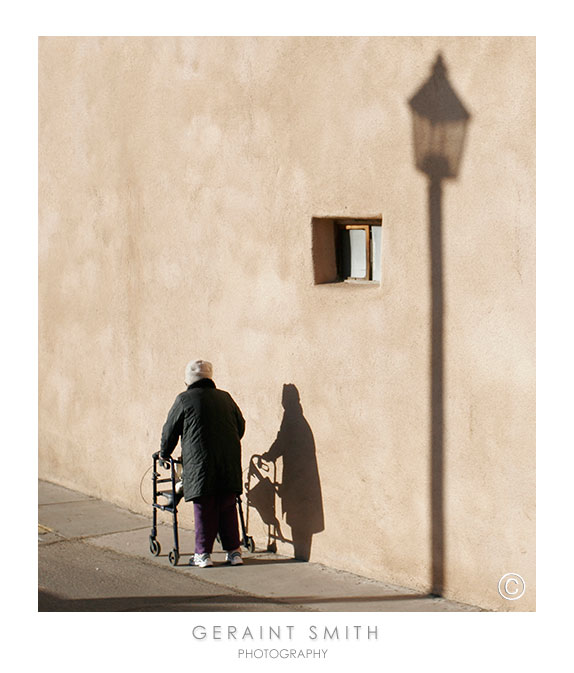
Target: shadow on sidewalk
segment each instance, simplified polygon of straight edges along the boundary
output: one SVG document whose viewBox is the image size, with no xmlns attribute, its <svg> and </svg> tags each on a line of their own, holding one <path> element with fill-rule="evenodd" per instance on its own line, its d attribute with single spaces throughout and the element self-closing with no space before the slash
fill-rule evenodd
<svg viewBox="0 0 574 673">
<path fill-rule="evenodd" d="M 423 599 L 437 600 L 426 594 L 402 594 L 386 596 L 335 596 L 331 597 L 311 596 L 276 597 L 272 599 L 248 595 L 222 594 L 210 596 L 187 595 L 179 596 L 141 596 L 98 598 L 66 599 L 44 590 L 39 590 L 38 612 L 74 612 L 79 611 L 96 612 L 105 611 L 109 612 L 126 611 L 238 611 L 265 611 L 266 606 L 280 612 L 280 605 L 285 605 L 285 610 L 298 607 L 302 612 L 313 608 L 305 608 L 305 604 L 326 603 L 408 601 Z"/>
<path fill-rule="evenodd" d="M 277 609 L 280 602 L 261 597 L 247 595 L 225 594 L 207 596 L 195 595 L 169 596 L 137 596 L 94 598 L 66 599 L 44 590 L 38 590 L 38 612 L 74 612 L 78 611 L 95 612 L 150 611 L 195 611 L 199 612 L 208 611 L 265 611 L 269 609 Z"/>
</svg>

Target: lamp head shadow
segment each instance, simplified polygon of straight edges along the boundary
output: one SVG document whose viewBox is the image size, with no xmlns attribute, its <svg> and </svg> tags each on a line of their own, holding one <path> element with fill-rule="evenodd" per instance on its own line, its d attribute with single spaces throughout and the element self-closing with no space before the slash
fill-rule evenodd
<svg viewBox="0 0 574 673">
<path fill-rule="evenodd" d="M 435 179 L 455 178 L 458 174 L 462 156 L 467 126 L 470 115 L 452 87 L 447 77 L 447 70 L 442 55 L 439 53 L 432 69 L 432 74 L 408 102 L 413 113 L 413 132 L 416 168 Z"/>
</svg>

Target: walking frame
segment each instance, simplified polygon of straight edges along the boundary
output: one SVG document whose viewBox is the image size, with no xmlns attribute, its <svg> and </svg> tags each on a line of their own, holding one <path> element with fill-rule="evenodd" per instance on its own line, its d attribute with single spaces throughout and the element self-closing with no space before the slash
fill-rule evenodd
<svg viewBox="0 0 574 673">
<path fill-rule="evenodd" d="M 173 546 L 168 555 L 169 563 L 173 566 L 177 566 L 180 556 L 177 511 L 177 505 L 180 499 L 176 493 L 176 483 L 179 479 L 177 472 L 177 466 L 182 464 L 181 458 L 170 457 L 166 460 L 159 458 L 159 453 L 153 454 L 152 487 L 153 500 L 152 505 L 152 526 L 149 538 L 149 545 L 150 553 L 154 556 L 160 556 L 161 546 L 157 538 L 157 514 L 158 510 L 167 512 L 172 514 Z M 255 545 L 252 537 L 247 535 L 246 526 L 242 507 L 241 496 L 238 495 L 236 499 L 238 506 L 242 537 L 242 545 L 250 552 L 255 552 Z M 168 503 L 164 505 L 158 503 L 158 496 L 167 497 Z M 170 484 L 171 488 L 167 490 L 158 490 L 159 484 Z M 169 472 L 169 476 L 163 476 L 159 471 L 159 465 Z"/>
</svg>

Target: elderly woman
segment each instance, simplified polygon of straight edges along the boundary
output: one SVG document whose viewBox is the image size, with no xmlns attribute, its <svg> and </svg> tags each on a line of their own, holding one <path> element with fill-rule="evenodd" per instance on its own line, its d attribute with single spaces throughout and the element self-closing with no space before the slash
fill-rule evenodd
<svg viewBox="0 0 574 673">
<path fill-rule="evenodd" d="M 186 502 L 193 501 L 195 524 L 195 553 L 189 564 L 205 568 L 213 565 L 211 555 L 215 538 L 219 532 L 222 545 L 226 553 L 226 561 L 232 565 L 242 565 L 236 503 L 236 498 L 242 491 L 241 442 L 245 429 L 245 421 L 239 408 L 228 392 L 217 389 L 212 377 L 213 371 L 212 364 L 200 359 L 188 363 L 185 370 L 186 390 L 178 395 L 169 413 L 163 428 L 159 456 L 163 460 L 168 459 L 181 438 L 183 496 Z"/>
</svg>

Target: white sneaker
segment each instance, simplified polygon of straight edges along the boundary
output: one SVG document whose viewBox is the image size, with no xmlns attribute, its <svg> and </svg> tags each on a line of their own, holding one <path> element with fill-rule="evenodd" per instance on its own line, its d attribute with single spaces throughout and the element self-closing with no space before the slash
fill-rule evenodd
<svg viewBox="0 0 574 673">
<path fill-rule="evenodd" d="M 236 551 L 226 553 L 226 562 L 233 566 L 239 565 L 243 564 L 241 553 L 239 550 L 234 550 Z"/>
<path fill-rule="evenodd" d="M 211 559 L 210 554 L 206 553 L 201 554 L 194 554 L 194 558 L 190 559 L 189 565 L 203 568 L 208 567 L 212 567 L 213 563 Z"/>
</svg>

